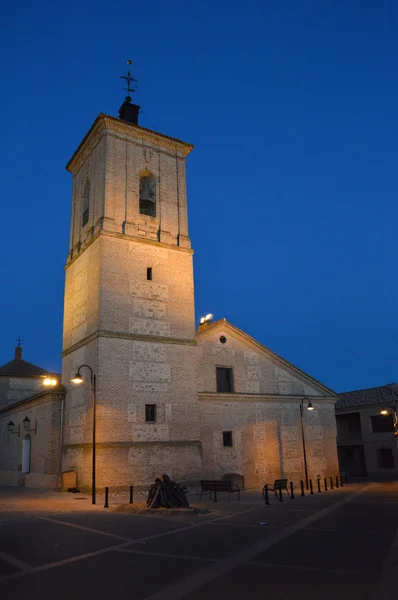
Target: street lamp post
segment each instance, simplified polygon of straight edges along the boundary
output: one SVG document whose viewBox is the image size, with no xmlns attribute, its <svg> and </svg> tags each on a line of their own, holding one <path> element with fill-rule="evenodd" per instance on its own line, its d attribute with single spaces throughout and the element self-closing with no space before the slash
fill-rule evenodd
<svg viewBox="0 0 398 600">
<path fill-rule="evenodd" d="M 303 415 L 304 411 L 303 406 L 305 400 L 308 400 L 307 411 L 315 410 L 311 402 L 308 398 L 303 398 L 300 403 L 300 418 L 301 424 L 302 440 L 303 450 L 304 462 L 305 476 L 306 488 L 308 491 L 309 487 L 308 469 L 307 465 L 306 446 L 305 441 L 304 422 Z"/>
<path fill-rule="evenodd" d="M 96 376 L 92 369 L 89 365 L 84 364 L 79 367 L 75 377 L 70 381 L 76 384 L 80 384 L 84 381 L 80 374 L 80 370 L 83 368 L 88 368 L 90 371 L 90 380 L 92 397 L 93 413 L 92 440 L 92 504 L 95 505 L 96 503 Z"/>
</svg>

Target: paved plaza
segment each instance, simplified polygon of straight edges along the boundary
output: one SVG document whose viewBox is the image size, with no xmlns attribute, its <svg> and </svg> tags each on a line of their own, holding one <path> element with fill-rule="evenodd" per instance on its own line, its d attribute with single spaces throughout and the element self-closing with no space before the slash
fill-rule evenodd
<svg viewBox="0 0 398 600">
<path fill-rule="evenodd" d="M 110 509 L 103 508 L 103 497 L 94 508 L 89 494 L 61 494 L 21 488 L 0 488 L 0 595 L 5 598 L 29 598 L 35 600 L 56 596 L 57 600 L 71 599 L 108 598 L 159 600 L 189 600 L 229 598 L 233 600 L 294 599 L 319 600 L 359 598 L 363 600 L 398 600 L 398 483 L 351 484 L 340 489 L 278 502 L 271 495 L 271 506 L 264 506 L 260 493 L 244 492 L 239 503 L 234 495 L 229 502 L 222 494 L 217 504 L 193 495 L 189 497 L 191 504 L 209 509 L 207 514 L 177 518 L 135 515 L 117 511 L 118 505 L 129 501 L 127 497 L 111 496 Z"/>
</svg>

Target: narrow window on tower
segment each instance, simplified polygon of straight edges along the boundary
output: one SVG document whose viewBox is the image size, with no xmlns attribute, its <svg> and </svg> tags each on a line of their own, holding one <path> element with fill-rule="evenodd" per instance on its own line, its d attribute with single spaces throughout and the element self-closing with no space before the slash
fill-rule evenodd
<svg viewBox="0 0 398 600">
<path fill-rule="evenodd" d="M 139 210 L 141 214 L 147 215 L 152 217 L 156 217 L 156 180 L 153 174 L 147 171 L 146 171 L 140 176 L 139 195 Z"/>
<path fill-rule="evenodd" d="M 156 422 L 156 404 L 146 404 L 145 407 L 145 418 L 146 422 Z"/>
<path fill-rule="evenodd" d="M 88 223 L 89 217 L 89 206 L 90 188 L 90 184 L 88 179 L 87 178 L 86 183 L 84 189 L 82 200 L 82 227 L 83 227 Z"/>
<path fill-rule="evenodd" d="M 233 445 L 232 431 L 223 431 L 223 446 L 226 447 L 232 447 Z"/>
<path fill-rule="evenodd" d="M 222 393 L 233 393 L 233 385 L 232 368 L 220 367 L 216 367 L 216 372 L 217 392 Z"/>
<path fill-rule="evenodd" d="M 152 267 L 148 267 L 147 270 L 147 280 L 152 281 Z"/>
</svg>

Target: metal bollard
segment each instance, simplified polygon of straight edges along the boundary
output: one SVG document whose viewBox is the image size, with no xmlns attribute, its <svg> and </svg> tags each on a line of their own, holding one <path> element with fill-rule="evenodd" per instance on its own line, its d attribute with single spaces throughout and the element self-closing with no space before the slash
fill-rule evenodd
<svg viewBox="0 0 398 600">
<path fill-rule="evenodd" d="M 336 481 L 335 479 L 336 485 L 337 490 L 339 487 L 339 480 L 337 474 L 336 477 Z"/>
<path fill-rule="evenodd" d="M 327 479 L 328 478 L 324 477 L 324 490 L 327 491 L 328 491 L 327 483 Z"/>
<path fill-rule="evenodd" d="M 295 499 L 294 490 L 294 486 L 292 480 L 290 483 L 290 493 L 291 491 L 290 497 L 291 499 Z"/>
<path fill-rule="evenodd" d="M 131 484 L 130 489 L 130 502 L 128 503 L 133 504 L 133 487 Z"/>
<path fill-rule="evenodd" d="M 312 479 L 309 480 L 310 490 L 310 495 L 313 495 L 314 494 L 313 489 Z"/>
<path fill-rule="evenodd" d="M 343 487 L 344 486 L 343 482 L 343 478 L 340 474 L 340 486 Z"/>
<path fill-rule="evenodd" d="M 279 501 L 282 502 L 283 502 L 283 498 L 282 487 L 280 484 L 279 489 Z"/>
<path fill-rule="evenodd" d="M 330 476 L 330 488 L 331 490 L 335 489 L 333 487 L 333 478 L 334 477 Z"/>
<path fill-rule="evenodd" d="M 108 498 L 109 494 L 109 488 L 107 487 L 105 487 L 105 499 L 104 508 L 109 508 Z"/>
<path fill-rule="evenodd" d="M 301 495 L 302 497 L 305 496 L 304 489 L 304 484 L 303 480 L 300 481 L 301 491 Z"/>
<path fill-rule="evenodd" d="M 321 493 L 321 487 L 320 478 L 317 478 L 318 492 L 319 493 Z"/>
<path fill-rule="evenodd" d="M 270 504 L 269 499 L 268 486 L 269 485 L 265 484 L 264 489 L 265 501 L 265 505 L 269 505 Z"/>
</svg>

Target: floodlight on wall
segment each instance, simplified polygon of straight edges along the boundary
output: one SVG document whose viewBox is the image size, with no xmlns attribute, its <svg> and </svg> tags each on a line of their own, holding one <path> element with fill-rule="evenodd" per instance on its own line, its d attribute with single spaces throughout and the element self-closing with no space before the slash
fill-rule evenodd
<svg viewBox="0 0 398 600">
<path fill-rule="evenodd" d="M 380 414 L 385 416 L 386 415 L 390 414 L 389 413 L 389 412 L 386 408 L 382 408 L 380 411 Z"/>
<path fill-rule="evenodd" d="M 36 435 L 37 425 L 37 421 L 35 421 L 35 425 L 34 427 L 30 427 L 31 421 L 27 416 L 23 419 L 22 423 L 26 431 L 33 431 Z"/>
<path fill-rule="evenodd" d="M 57 385 L 58 383 L 57 379 L 51 376 L 47 375 L 44 379 L 43 381 L 43 385 L 47 387 L 53 387 Z"/>
<path fill-rule="evenodd" d="M 200 323 L 201 325 L 206 323 L 210 323 L 213 317 L 213 314 L 210 313 L 205 316 L 200 318 Z"/>
<path fill-rule="evenodd" d="M 16 426 L 13 422 L 12 419 L 7 425 L 8 432 L 11 434 L 19 434 L 19 425 L 17 429 Z"/>
</svg>

